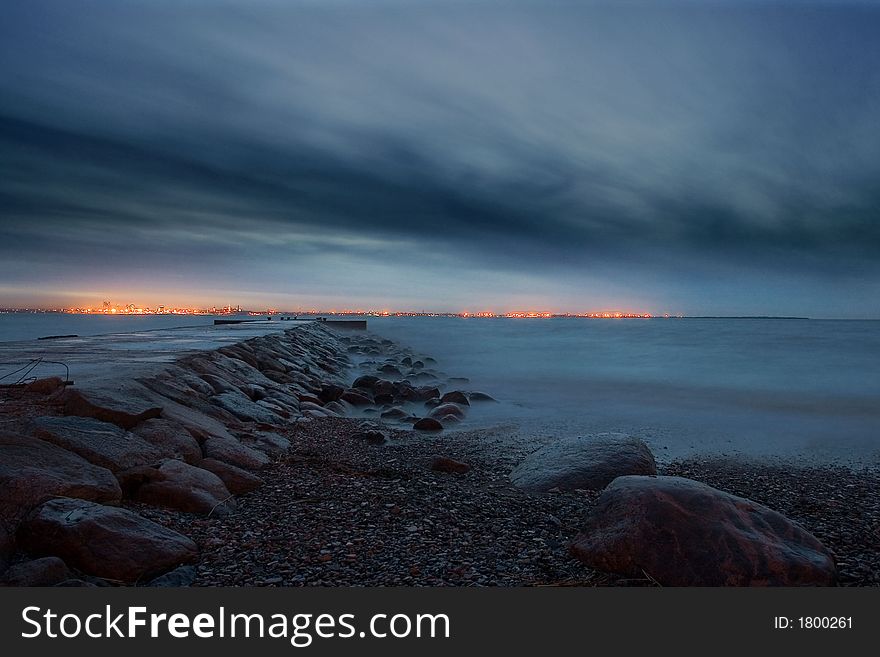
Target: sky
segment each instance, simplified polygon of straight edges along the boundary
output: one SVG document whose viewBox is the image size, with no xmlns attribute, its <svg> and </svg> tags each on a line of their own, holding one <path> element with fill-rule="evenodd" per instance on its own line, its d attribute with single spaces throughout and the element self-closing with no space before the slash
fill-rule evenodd
<svg viewBox="0 0 880 657">
<path fill-rule="evenodd" d="M 880 2 L 547 2 L 424 0 L 227 1 L 31 0 L 5 4 L 0 29 L 0 306 L 98 305 L 105 298 L 117 303 L 331 309 L 624 311 L 700 315 L 880 316 Z"/>
</svg>

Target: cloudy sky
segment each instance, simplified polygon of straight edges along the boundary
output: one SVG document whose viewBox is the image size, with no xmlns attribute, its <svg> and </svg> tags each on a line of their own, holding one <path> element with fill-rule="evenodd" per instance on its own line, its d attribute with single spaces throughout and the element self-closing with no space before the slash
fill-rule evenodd
<svg viewBox="0 0 880 657">
<path fill-rule="evenodd" d="M 5 4 L 0 25 L 0 305 L 128 303 L 240 303 L 251 308 L 344 307 L 449 310 L 643 310 L 653 312 L 880 317 L 880 5 L 873 3 L 644 2 L 628 3 L 408 0 L 238 1 L 31 0 Z"/>
</svg>

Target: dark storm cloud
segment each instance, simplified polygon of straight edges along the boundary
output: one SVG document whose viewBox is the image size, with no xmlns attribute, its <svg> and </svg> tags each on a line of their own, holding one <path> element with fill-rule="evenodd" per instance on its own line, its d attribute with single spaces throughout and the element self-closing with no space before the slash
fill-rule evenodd
<svg viewBox="0 0 880 657">
<path fill-rule="evenodd" d="M 406 273 L 419 266 L 436 278 L 479 277 L 481 269 L 564 279 L 590 274 L 625 280 L 639 272 L 648 288 L 657 279 L 691 287 L 695 300 L 713 293 L 685 280 L 710 268 L 775 272 L 787 277 L 853 277 L 875 286 L 880 249 L 880 41 L 880 13 L 872 6 L 758 6 L 736 3 L 617 7 L 574 3 L 546 5 L 442 2 L 226 3 L 94 2 L 31 2 L 6 11 L 0 42 L 0 255 L 6 284 L 33 282 L 35 264 L 57 275 L 70 266 L 98 274 L 128 264 L 144 274 L 173 268 L 195 276 L 248 266 L 252 288 L 271 275 L 302 277 L 306 264 L 356 262 L 373 285 L 385 284 L 389 259 L 410 279 L 412 297 L 437 292 L 427 281 Z M 799 292 L 808 305 L 809 285 Z"/>
</svg>

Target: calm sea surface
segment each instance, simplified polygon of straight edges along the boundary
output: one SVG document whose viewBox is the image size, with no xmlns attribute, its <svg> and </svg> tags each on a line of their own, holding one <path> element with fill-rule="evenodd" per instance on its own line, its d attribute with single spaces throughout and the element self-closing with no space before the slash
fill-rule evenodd
<svg viewBox="0 0 880 657">
<path fill-rule="evenodd" d="M 486 391 L 503 403 L 473 408 L 472 421 L 490 423 L 514 422 L 516 433 L 525 440 L 615 430 L 637 435 L 649 442 L 660 458 L 705 453 L 864 463 L 880 462 L 880 321 L 782 320 L 760 319 L 653 319 L 649 320 L 392 318 L 370 320 L 370 330 L 437 358 L 446 373 L 470 378 L 469 388 Z"/>
<path fill-rule="evenodd" d="M 536 441 L 600 431 L 623 431 L 645 438 L 661 459 L 704 453 L 778 457 L 811 461 L 880 462 L 880 321 L 669 319 L 632 320 L 540 319 L 370 318 L 370 330 L 435 358 L 446 373 L 471 379 L 463 388 L 488 392 L 501 402 L 474 407 L 465 426 L 507 426 L 512 440 Z M 90 335 L 211 324 L 213 316 L 97 316 L 0 314 L 0 342 L 63 334 Z"/>
</svg>

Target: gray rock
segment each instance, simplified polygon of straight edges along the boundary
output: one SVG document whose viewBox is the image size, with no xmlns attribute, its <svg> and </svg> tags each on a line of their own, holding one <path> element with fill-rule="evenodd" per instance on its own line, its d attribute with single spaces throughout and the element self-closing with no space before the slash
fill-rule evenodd
<svg viewBox="0 0 880 657">
<path fill-rule="evenodd" d="M 140 437 L 115 425 L 92 418 L 70 416 L 72 417 L 39 417 L 32 423 L 32 429 L 36 437 L 78 454 L 89 462 L 115 472 L 158 462 L 162 459 L 162 453 Z"/>
<path fill-rule="evenodd" d="M 211 401 L 241 420 L 273 424 L 279 422 L 279 417 L 264 407 L 254 402 L 241 392 L 224 392 L 211 397 Z"/>
<path fill-rule="evenodd" d="M 656 464 L 650 450 L 643 441 L 623 434 L 601 433 L 582 437 L 560 440 L 543 447 L 527 457 L 511 474 L 511 480 L 518 487 L 531 492 L 546 492 L 552 489 L 569 490 L 581 489 L 600 490 L 621 475 L 656 475 Z"/>
</svg>

